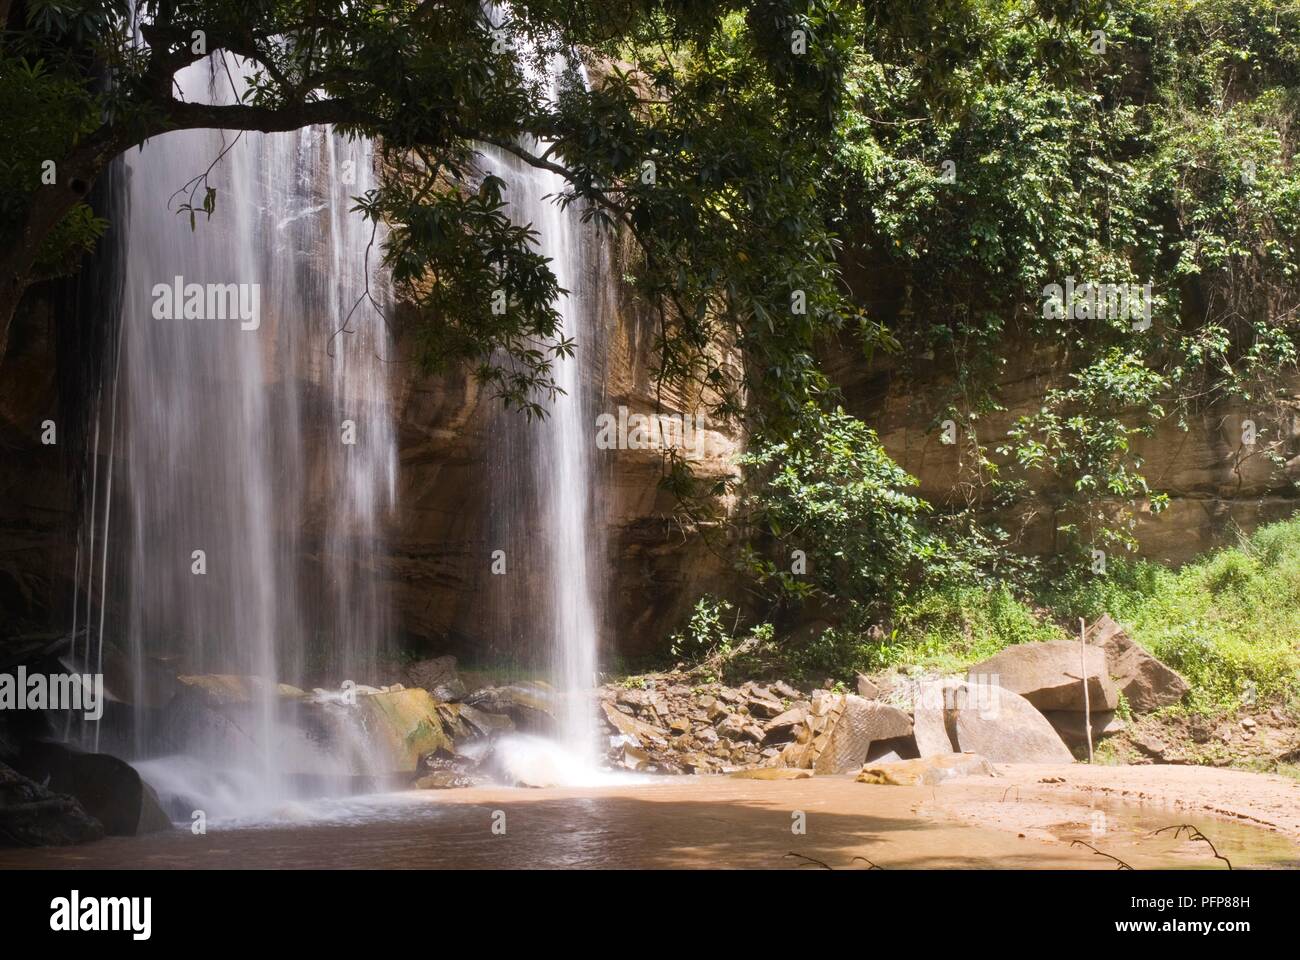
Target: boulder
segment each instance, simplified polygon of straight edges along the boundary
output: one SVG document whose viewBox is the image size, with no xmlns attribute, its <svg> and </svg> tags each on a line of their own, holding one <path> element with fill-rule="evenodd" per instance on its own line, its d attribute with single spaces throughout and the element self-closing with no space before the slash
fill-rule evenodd
<svg viewBox="0 0 1300 960">
<path fill-rule="evenodd" d="M 880 690 L 878 686 L 871 678 L 864 674 L 860 673 L 856 675 L 856 686 L 857 694 L 865 699 L 872 700 L 878 699 L 880 695 Z"/>
<path fill-rule="evenodd" d="M 822 689 L 814 691 L 810 699 L 810 712 L 813 717 L 820 717 L 828 715 L 832 710 L 841 703 L 839 696 Z"/>
<path fill-rule="evenodd" d="M 1084 710 L 1083 671 L 1086 665 L 1088 689 L 1088 708 L 1095 711 L 1114 710 L 1118 705 L 1119 689 L 1110 678 L 1105 654 L 1101 649 L 1069 640 L 1012 645 L 989 659 L 970 668 L 968 678 L 971 682 L 988 683 L 1023 697 L 1040 710 Z"/>
<path fill-rule="evenodd" d="M 87 813 L 101 823 L 106 834 L 112 836 L 133 836 L 172 829 L 172 825 L 153 790 L 129 763 L 108 754 L 83 752 L 66 745 L 49 741 L 35 741 L 25 744 L 20 759 L 21 772 L 56 793 L 72 795 Z"/>
<path fill-rule="evenodd" d="M 651 760 L 645 750 L 631 743 L 623 743 L 618 760 L 619 766 L 632 771 L 641 771 L 650 766 Z"/>
<path fill-rule="evenodd" d="M 1043 715 L 1069 747 L 1087 747 L 1087 738 L 1084 713 L 1072 711 L 1045 711 Z M 1126 724 L 1116 716 L 1115 711 L 1100 711 L 1091 713 L 1092 741 L 1094 745 L 1103 738 L 1117 734 L 1126 729 Z"/>
<path fill-rule="evenodd" d="M 735 771 L 728 774 L 729 777 L 740 779 L 763 780 L 790 780 L 810 778 L 814 775 L 810 770 L 801 769 L 762 767 L 758 768 Z"/>
<path fill-rule="evenodd" d="M 737 741 L 747 736 L 746 731 L 746 724 L 743 717 L 737 713 L 725 717 L 715 726 L 719 735 L 727 739 Z"/>
<path fill-rule="evenodd" d="M 741 693 L 750 698 L 757 698 L 769 701 L 779 706 L 781 705 L 781 699 L 780 695 L 773 691 L 770 686 L 750 681 L 742 685 L 740 689 Z"/>
<path fill-rule="evenodd" d="M 476 776 L 451 770 L 435 770 L 418 778 L 413 785 L 418 789 L 454 789 L 475 786 L 487 782 L 486 778 Z"/>
<path fill-rule="evenodd" d="M 768 719 L 780 715 L 784 709 L 782 703 L 778 700 L 757 696 L 752 696 L 744 702 L 750 715 L 754 717 Z"/>
<path fill-rule="evenodd" d="M 852 772 L 862 766 L 872 742 L 911 734 L 911 722 L 902 710 L 874 701 L 869 701 L 855 695 L 822 694 L 819 690 L 813 697 L 807 716 L 795 725 L 796 740 L 782 751 L 778 760 L 778 766 L 793 768 L 810 768 L 820 775 Z"/>
<path fill-rule="evenodd" d="M 865 761 L 871 742 L 905 736 L 912 732 L 912 724 L 905 713 L 894 707 L 854 695 L 845 695 L 834 714 L 834 719 L 821 736 L 825 741 L 813 761 L 813 770 L 819 774 L 835 774 L 851 772 L 860 768 Z"/>
<path fill-rule="evenodd" d="M 679 760 L 685 770 L 690 773 L 706 773 L 716 767 L 716 762 L 702 754 L 691 752 L 680 754 Z"/>
<path fill-rule="evenodd" d="M 793 705 L 787 710 L 763 724 L 767 742 L 779 742 L 793 738 L 795 728 L 804 723 L 809 715 L 809 706 L 807 702 L 801 702 Z"/>
<path fill-rule="evenodd" d="M 475 739 L 478 735 L 478 730 L 468 723 L 461 715 L 462 704 L 455 703 L 437 702 L 437 710 L 447 733 L 458 744 Z"/>
<path fill-rule="evenodd" d="M 204 674 L 200 675 L 182 675 L 175 678 L 181 687 L 197 694 L 206 705 L 214 708 L 237 704 L 249 704 L 271 692 L 271 684 L 261 677 L 223 674 Z M 274 685 L 275 698 L 294 700 L 307 696 L 304 691 L 292 685 L 280 683 Z"/>
<path fill-rule="evenodd" d="M 1171 762 L 1170 747 L 1155 730 L 1147 729 L 1136 729 L 1128 735 L 1128 742 L 1144 756 L 1158 762 Z"/>
<path fill-rule="evenodd" d="M 1074 762 L 1072 753 L 1044 716 L 1026 698 L 1006 689 L 981 683 L 964 685 L 953 691 L 952 707 L 946 710 L 945 720 L 961 752 L 978 753 L 994 762 L 1025 763 Z"/>
<path fill-rule="evenodd" d="M 1088 643 L 1099 648 L 1105 653 L 1110 675 L 1134 712 L 1145 713 L 1180 702 L 1190 688 L 1188 683 L 1175 671 L 1150 654 L 1129 638 L 1126 632 L 1107 615 L 1103 615 L 1086 633 Z"/>
<path fill-rule="evenodd" d="M 514 730 L 514 724 L 510 717 L 502 714 L 492 714 L 466 703 L 454 704 L 457 708 L 457 714 L 461 721 L 473 729 L 480 737 L 491 737 L 501 733 L 509 732 Z"/>
<path fill-rule="evenodd" d="M 609 701 L 601 701 L 601 708 L 607 722 L 619 735 L 632 738 L 637 744 L 644 745 L 648 743 L 667 744 L 667 732 L 620 711 Z"/>
<path fill-rule="evenodd" d="M 406 773 L 418 770 L 423 756 L 440 750 L 453 751 L 454 745 L 445 728 L 436 704 L 429 691 L 419 688 L 357 696 L 356 707 L 361 717 L 361 723 L 373 746 L 388 757 L 391 771 Z"/>
<path fill-rule="evenodd" d="M 277 715 L 300 710 L 317 703 L 340 701 L 340 694 L 336 691 L 316 690 L 313 697 L 291 684 L 274 683 L 257 676 L 222 674 L 198 674 L 176 676 L 176 691 L 161 712 L 160 724 L 165 743 L 179 752 L 192 743 L 203 742 L 210 756 L 239 757 L 258 747 L 254 744 L 264 705 L 270 702 Z"/>
<path fill-rule="evenodd" d="M 856 778 L 857 782 L 886 785 L 922 785 L 931 786 L 962 776 L 996 776 L 987 759 L 974 753 L 947 753 L 920 758 L 870 764 L 864 767 Z"/>
<path fill-rule="evenodd" d="M 548 685 L 534 681 L 480 689 L 466 696 L 463 702 L 487 712 L 509 716 L 521 731 L 551 734 L 557 729 L 554 691 Z"/>
<path fill-rule="evenodd" d="M 104 828 L 94 817 L 90 816 L 74 797 L 53 792 L 0 762 L 0 847 L 58 846 L 89 842 L 104 837 Z"/>
</svg>

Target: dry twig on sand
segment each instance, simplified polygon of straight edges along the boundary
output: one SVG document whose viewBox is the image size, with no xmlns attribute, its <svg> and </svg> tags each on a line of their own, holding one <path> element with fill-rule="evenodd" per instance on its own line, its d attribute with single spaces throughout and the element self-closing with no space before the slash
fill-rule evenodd
<svg viewBox="0 0 1300 960">
<path fill-rule="evenodd" d="M 1209 846 L 1215 858 L 1223 861 L 1227 866 L 1229 870 L 1233 869 L 1231 862 L 1227 857 L 1220 854 L 1212 841 L 1199 830 L 1194 824 L 1180 824 L 1163 827 L 1154 831 L 1151 836 L 1157 836 L 1166 831 L 1173 831 L 1174 837 L 1179 839 L 1185 831 L 1188 839 L 1195 842 L 1204 842 Z"/>
</svg>

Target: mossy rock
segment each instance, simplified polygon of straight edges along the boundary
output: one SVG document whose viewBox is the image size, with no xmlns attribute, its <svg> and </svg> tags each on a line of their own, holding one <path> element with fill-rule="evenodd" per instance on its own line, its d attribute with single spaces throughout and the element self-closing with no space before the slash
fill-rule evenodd
<svg viewBox="0 0 1300 960">
<path fill-rule="evenodd" d="M 406 689 L 360 696 L 356 705 L 363 713 L 363 724 L 376 747 L 388 752 L 393 771 L 405 773 L 418 771 L 423 756 L 441 749 L 452 752 L 454 745 L 438 709 L 438 705 L 428 691 L 421 689 Z"/>
</svg>

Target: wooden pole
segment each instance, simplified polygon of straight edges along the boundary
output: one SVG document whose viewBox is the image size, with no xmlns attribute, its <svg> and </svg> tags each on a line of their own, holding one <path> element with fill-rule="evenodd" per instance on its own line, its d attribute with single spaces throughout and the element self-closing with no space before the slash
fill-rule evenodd
<svg viewBox="0 0 1300 960">
<path fill-rule="evenodd" d="M 1081 670 L 1085 709 L 1085 728 L 1088 751 L 1088 763 L 1093 763 L 1092 729 L 1091 724 L 1086 651 L 1086 621 L 1080 617 L 1081 661 Z"/>
</svg>

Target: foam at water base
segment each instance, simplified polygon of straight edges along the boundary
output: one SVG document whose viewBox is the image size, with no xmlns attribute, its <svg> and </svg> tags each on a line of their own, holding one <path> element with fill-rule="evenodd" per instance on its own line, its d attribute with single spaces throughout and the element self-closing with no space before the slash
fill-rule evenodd
<svg viewBox="0 0 1300 960">
<path fill-rule="evenodd" d="M 596 766 L 589 758 L 591 753 L 572 750 L 564 743 L 536 736 L 516 735 L 503 738 L 495 745 L 493 764 L 501 780 L 508 784 L 530 787 L 588 787 L 649 782 L 654 778 L 644 775 L 613 771 Z"/>
<path fill-rule="evenodd" d="M 400 790 L 391 785 L 386 791 L 358 778 L 316 776 L 302 779 L 298 796 L 287 796 L 283 786 L 269 788 L 264 778 L 244 767 L 217 769 L 187 755 L 175 755 L 134 763 L 142 778 L 155 790 L 165 810 L 176 823 L 188 827 L 195 811 L 203 811 L 208 830 L 285 827 L 324 823 L 345 824 L 404 820 L 428 807 L 428 791 Z"/>
</svg>

